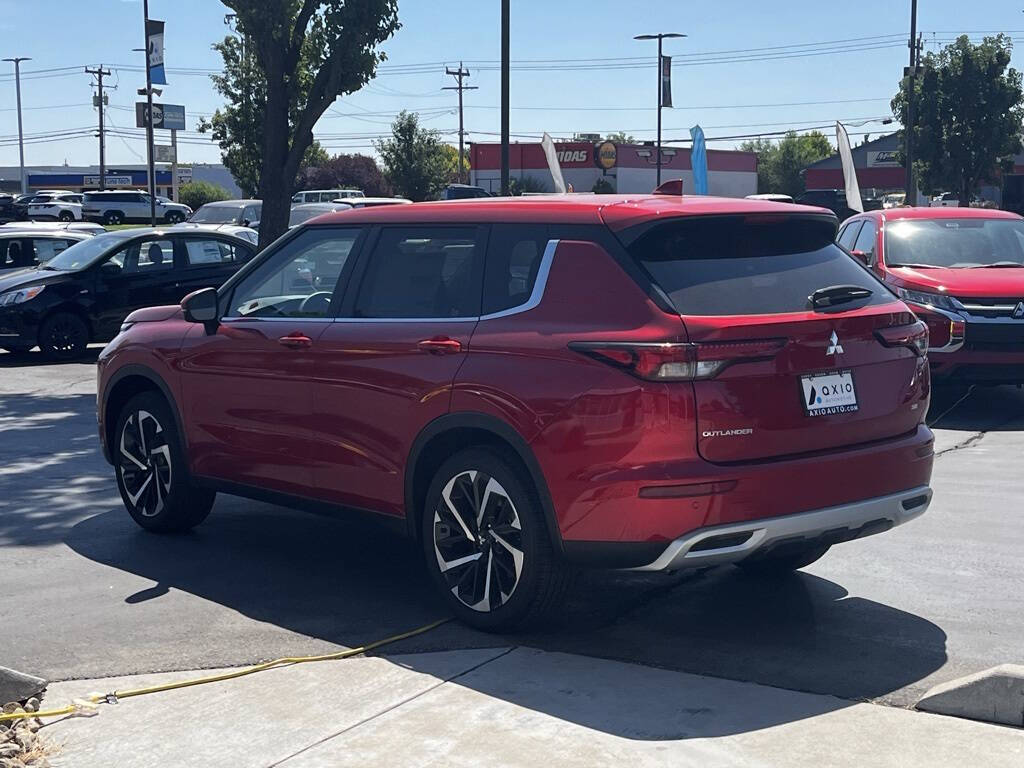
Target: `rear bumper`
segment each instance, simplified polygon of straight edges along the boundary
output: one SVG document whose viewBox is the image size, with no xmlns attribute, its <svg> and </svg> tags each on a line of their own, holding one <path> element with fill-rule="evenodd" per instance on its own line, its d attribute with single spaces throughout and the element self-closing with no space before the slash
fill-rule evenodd
<svg viewBox="0 0 1024 768">
<path fill-rule="evenodd" d="M 920 486 L 902 492 L 833 507 L 790 515 L 698 529 L 671 542 L 656 560 L 635 570 L 646 571 L 670 571 L 736 562 L 756 554 L 764 554 L 781 547 L 830 545 L 882 532 L 908 521 L 924 513 L 930 504 L 932 492 L 928 486 Z"/>
</svg>

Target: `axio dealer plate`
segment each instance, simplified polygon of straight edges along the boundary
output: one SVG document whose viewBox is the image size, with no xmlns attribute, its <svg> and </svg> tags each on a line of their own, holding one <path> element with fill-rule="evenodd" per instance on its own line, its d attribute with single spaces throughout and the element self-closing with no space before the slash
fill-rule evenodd
<svg viewBox="0 0 1024 768">
<path fill-rule="evenodd" d="M 801 376 L 801 380 L 804 408 L 808 416 L 816 416 L 855 412 L 859 410 L 852 372 L 847 370 L 833 373 Z"/>
</svg>

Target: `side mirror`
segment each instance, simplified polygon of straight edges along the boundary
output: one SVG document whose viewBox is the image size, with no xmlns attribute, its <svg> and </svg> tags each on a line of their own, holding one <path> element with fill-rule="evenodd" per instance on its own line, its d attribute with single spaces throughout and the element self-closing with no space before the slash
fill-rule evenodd
<svg viewBox="0 0 1024 768">
<path fill-rule="evenodd" d="M 867 266 L 872 266 L 872 256 L 870 253 L 859 250 L 853 250 L 850 254 L 862 262 Z"/>
<path fill-rule="evenodd" d="M 219 320 L 218 297 L 216 290 L 212 288 L 204 288 L 188 294 L 181 302 L 181 306 L 184 312 L 184 317 L 188 322 L 208 324 Z"/>
</svg>

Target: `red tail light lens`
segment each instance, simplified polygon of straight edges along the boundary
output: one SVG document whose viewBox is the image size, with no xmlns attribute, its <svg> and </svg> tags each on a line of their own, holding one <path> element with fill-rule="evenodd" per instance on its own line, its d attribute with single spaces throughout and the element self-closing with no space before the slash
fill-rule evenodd
<svg viewBox="0 0 1024 768">
<path fill-rule="evenodd" d="M 919 356 L 927 353 L 929 342 L 929 335 L 928 326 L 923 322 L 919 320 L 911 325 L 895 326 L 876 330 L 875 335 L 885 347 L 908 347 Z"/>
<path fill-rule="evenodd" d="M 572 342 L 568 345 L 575 351 L 623 370 L 641 379 L 655 381 L 685 381 L 712 378 L 727 367 L 736 363 L 773 358 L 785 345 L 787 340 L 774 338 L 761 340 L 706 343 L 643 343 L 621 342 Z"/>
</svg>

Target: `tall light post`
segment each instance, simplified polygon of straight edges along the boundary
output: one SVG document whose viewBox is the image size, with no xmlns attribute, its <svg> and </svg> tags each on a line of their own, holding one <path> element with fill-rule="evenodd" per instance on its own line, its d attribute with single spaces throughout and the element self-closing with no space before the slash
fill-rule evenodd
<svg viewBox="0 0 1024 768">
<path fill-rule="evenodd" d="M 501 194 L 506 196 L 510 194 L 510 43 L 510 0 L 502 0 L 501 7 L 501 148 Z"/>
<path fill-rule="evenodd" d="M 31 57 L 17 57 L 13 58 L 6 58 L 2 61 L 15 63 L 17 112 L 19 143 L 19 162 L 21 194 L 27 193 L 25 171 L 23 131 L 20 82 L 20 63 L 23 61 L 30 61 Z"/>
<path fill-rule="evenodd" d="M 657 77 L 657 131 L 656 162 L 657 166 L 656 185 L 661 185 L 662 151 L 661 147 L 662 125 L 663 90 L 663 63 L 662 59 L 663 39 L 679 38 L 686 37 L 686 34 L 672 33 L 642 34 L 635 36 L 634 40 L 658 40 Z"/>
</svg>

